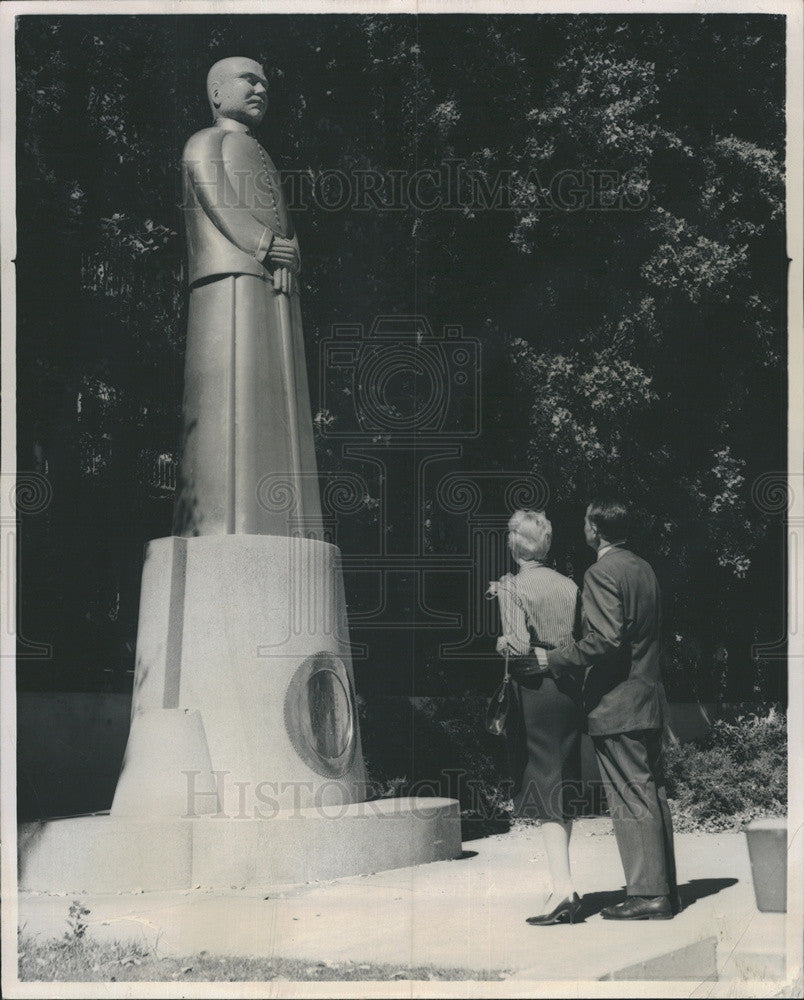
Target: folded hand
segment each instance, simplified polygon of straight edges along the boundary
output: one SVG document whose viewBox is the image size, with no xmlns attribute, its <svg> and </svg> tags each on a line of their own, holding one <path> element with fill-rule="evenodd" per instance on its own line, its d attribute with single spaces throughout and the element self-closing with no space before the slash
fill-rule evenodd
<svg viewBox="0 0 804 1000">
<path fill-rule="evenodd" d="M 268 254 L 268 259 L 275 269 L 282 268 L 287 268 L 296 276 L 300 270 L 300 258 L 295 242 L 278 236 L 274 234 Z"/>
<path fill-rule="evenodd" d="M 292 295 L 296 278 L 295 279 L 291 271 L 285 267 L 277 267 L 273 273 L 273 281 L 275 291 L 282 292 L 287 295 Z"/>
</svg>

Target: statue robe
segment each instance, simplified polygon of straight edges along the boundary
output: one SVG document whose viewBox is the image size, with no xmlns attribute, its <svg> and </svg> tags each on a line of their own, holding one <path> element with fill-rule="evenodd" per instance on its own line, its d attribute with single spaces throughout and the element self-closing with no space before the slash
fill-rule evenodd
<svg viewBox="0 0 804 1000">
<path fill-rule="evenodd" d="M 321 511 L 298 291 L 289 296 L 274 290 L 272 276 L 264 264 L 273 236 L 296 240 L 276 168 L 254 137 L 238 122 L 220 118 L 214 127 L 195 133 L 183 151 L 184 213 L 187 236 L 190 290 L 181 444 L 173 533 L 184 537 L 211 534 L 299 534 L 322 538 Z"/>
</svg>

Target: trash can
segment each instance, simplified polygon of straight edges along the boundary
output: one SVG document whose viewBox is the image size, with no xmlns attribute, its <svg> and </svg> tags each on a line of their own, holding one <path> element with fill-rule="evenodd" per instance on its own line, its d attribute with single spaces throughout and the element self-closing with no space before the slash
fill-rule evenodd
<svg viewBox="0 0 804 1000">
<path fill-rule="evenodd" d="M 746 836 L 752 872 L 752 877 L 757 907 L 762 912 L 786 912 L 787 872 L 787 817 L 777 817 L 752 820 L 743 829 Z"/>
</svg>

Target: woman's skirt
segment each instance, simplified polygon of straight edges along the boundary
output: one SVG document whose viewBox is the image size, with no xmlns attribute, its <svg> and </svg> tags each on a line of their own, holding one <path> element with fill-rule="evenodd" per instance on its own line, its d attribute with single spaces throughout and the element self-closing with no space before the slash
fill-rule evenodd
<svg viewBox="0 0 804 1000">
<path fill-rule="evenodd" d="M 514 817 L 557 821 L 561 822 L 575 818 L 582 800 L 580 749 L 580 735 L 583 721 L 577 698 L 559 687 L 550 675 L 511 682 L 515 709 L 510 713 L 506 741 L 513 788 Z"/>
</svg>

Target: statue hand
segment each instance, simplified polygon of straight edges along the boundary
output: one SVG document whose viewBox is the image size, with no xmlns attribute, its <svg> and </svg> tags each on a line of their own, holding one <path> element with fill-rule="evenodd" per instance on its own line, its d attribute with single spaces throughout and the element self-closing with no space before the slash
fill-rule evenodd
<svg viewBox="0 0 804 1000">
<path fill-rule="evenodd" d="M 277 267 L 273 273 L 273 281 L 275 291 L 284 293 L 289 296 L 293 293 L 295 281 L 293 274 L 287 267 Z"/>
<path fill-rule="evenodd" d="M 272 241 L 268 254 L 268 259 L 275 269 L 282 268 L 287 268 L 294 274 L 298 274 L 300 269 L 300 258 L 295 242 L 275 235 Z"/>
</svg>

